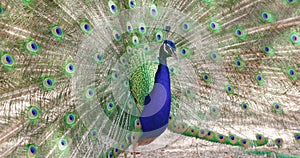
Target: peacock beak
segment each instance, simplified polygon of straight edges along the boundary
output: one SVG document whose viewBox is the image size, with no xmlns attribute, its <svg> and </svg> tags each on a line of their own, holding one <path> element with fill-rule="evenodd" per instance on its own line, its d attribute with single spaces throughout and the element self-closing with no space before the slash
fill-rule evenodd
<svg viewBox="0 0 300 158">
<path fill-rule="evenodd" d="M 178 59 L 177 52 L 175 51 L 173 51 L 172 56 L 173 57 L 176 59 Z"/>
</svg>

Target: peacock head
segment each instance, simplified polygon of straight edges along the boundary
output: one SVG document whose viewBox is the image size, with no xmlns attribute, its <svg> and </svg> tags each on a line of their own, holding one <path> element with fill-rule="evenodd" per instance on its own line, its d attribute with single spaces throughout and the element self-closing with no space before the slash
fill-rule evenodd
<svg viewBox="0 0 300 158">
<path fill-rule="evenodd" d="M 171 41 L 169 40 L 165 40 L 163 44 L 160 48 L 159 55 L 160 58 L 165 59 L 169 57 L 177 57 L 176 52 L 176 48 L 175 44 Z"/>
</svg>

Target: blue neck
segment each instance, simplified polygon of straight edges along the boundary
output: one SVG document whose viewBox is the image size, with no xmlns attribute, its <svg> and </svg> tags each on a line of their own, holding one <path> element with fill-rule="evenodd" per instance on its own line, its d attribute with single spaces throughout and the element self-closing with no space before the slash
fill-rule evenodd
<svg viewBox="0 0 300 158">
<path fill-rule="evenodd" d="M 155 84 L 152 91 L 151 92 L 145 99 L 144 106 L 145 104 L 144 109 L 141 115 L 140 119 L 142 126 L 143 134 L 141 138 L 141 140 L 149 138 L 154 138 L 154 139 L 163 133 L 166 129 L 168 125 L 168 121 L 170 113 L 171 99 L 170 78 L 168 66 L 166 64 L 166 60 L 160 60 L 160 64 L 158 65 L 158 69 L 155 76 Z"/>
</svg>

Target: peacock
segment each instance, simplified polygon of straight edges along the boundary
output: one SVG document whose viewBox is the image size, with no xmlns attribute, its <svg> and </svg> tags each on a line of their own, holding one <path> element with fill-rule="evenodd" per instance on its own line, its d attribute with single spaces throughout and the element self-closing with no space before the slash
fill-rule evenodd
<svg viewBox="0 0 300 158">
<path fill-rule="evenodd" d="M 103 158 L 124 157 L 229 157 L 272 157 L 293 158 L 300 157 L 300 0 L 130 0 L 0 0 L 0 9 L 0 157 L 99 157 Z"/>
</svg>

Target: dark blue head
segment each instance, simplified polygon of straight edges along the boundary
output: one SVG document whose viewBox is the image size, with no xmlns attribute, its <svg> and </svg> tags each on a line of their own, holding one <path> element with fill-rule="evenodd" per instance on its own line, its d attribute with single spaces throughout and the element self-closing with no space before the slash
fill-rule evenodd
<svg viewBox="0 0 300 158">
<path fill-rule="evenodd" d="M 169 40 L 165 40 L 164 43 L 164 44 L 168 44 L 169 46 L 175 50 L 176 50 L 176 46 L 174 42 L 173 44 L 173 42 Z"/>
</svg>

